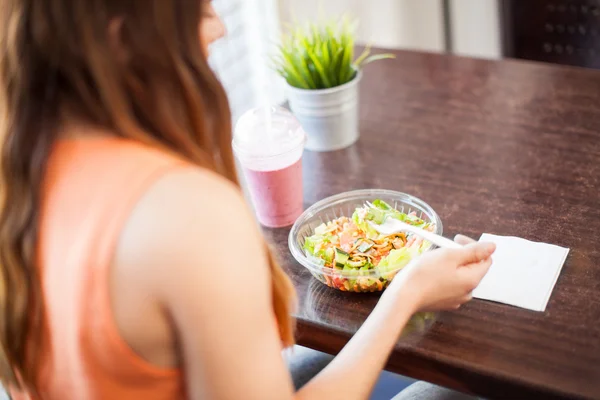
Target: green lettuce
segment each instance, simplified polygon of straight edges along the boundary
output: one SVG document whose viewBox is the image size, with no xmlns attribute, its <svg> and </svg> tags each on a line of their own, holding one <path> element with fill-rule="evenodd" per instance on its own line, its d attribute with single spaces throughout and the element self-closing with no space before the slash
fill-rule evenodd
<svg viewBox="0 0 600 400">
<path fill-rule="evenodd" d="M 318 244 L 322 242 L 322 238 L 320 236 L 314 235 L 316 236 L 307 237 L 305 240 L 303 248 L 306 251 L 311 255 L 315 256 L 315 248 Z"/>
<path fill-rule="evenodd" d="M 330 243 L 336 244 L 338 240 L 335 236 L 330 234 L 330 232 L 325 224 L 322 224 L 315 228 L 315 234 L 305 239 L 304 245 L 304 249 L 311 255 L 316 256 L 318 252 L 315 251 L 315 248 L 319 245 Z"/>
<path fill-rule="evenodd" d="M 328 263 L 332 263 L 335 255 L 333 248 L 326 248 L 322 246 L 324 243 L 328 243 L 333 241 L 331 236 L 325 236 L 313 235 L 313 236 L 306 238 L 304 244 L 303 248 L 310 256 L 315 257 L 319 259 Z M 316 247 L 321 244 L 321 247 L 319 251 L 316 251 Z"/>
<path fill-rule="evenodd" d="M 377 266 L 377 268 L 381 274 L 385 274 L 394 271 L 404 268 L 412 259 L 416 257 L 421 253 L 420 249 L 412 247 L 402 247 L 404 248 L 391 250 L 388 256 L 382 259 Z"/>
<path fill-rule="evenodd" d="M 382 210 L 387 211 L 393 210 L 395 211 L 391 206 L 384 201 L 379 199 L 375 199 L 372 204 L 376 207 Z"/>
<path fill-rule="evenodd" d="M 377 199 L 373 201 L 373 207 L 368 209 L 366 219 L 372 221 L 376 224 L 383 224 L 387 218 L 393 218 L 424 229 L 428 224 L 420 218 L 416 216 L 403 213 L 398 211 L 382 200 Z"/>
<path fill-rule="evenodd" d="M 352 217 L 352 219 L 355 225 L 360 229 L 366 233 L 367 238 L 372 239 L 376 239 L 379 235 L 379 233 L 370 225 L 369 225 L 367 221 L 359 217 L 359 215 L 358 211 L 355 211 Z"/>
</svg>

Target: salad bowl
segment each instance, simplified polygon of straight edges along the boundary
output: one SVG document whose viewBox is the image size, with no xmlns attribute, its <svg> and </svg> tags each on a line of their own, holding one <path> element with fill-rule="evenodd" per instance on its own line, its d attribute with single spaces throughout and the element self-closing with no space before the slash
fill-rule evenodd
<svg viewBox="0 0 600 400">
<path fill-rule="evenodd" d="M 443 234 L 443 225 L 437 213 L 425 202 L 411 195 L 395 191 L 379 189 L 367 189 L 341 193 L 315 203 L 300 216 L 291 229 L 288 240 L 289 249 L 294 258 L 302 265 L 318 280 L 329 287 L 348 292 L 374 292 L 384 290 L 400 270 L 421 253 L 433 249 L 435 245 L 412 234 L 399 233 L 394 235 L 382 235 L 370 226 L 373 222 L 382 224 L 389 216 L 439 235 Z M 374 208 L 364 206 L 367 202 L 373 204 Z"/>
</svg>

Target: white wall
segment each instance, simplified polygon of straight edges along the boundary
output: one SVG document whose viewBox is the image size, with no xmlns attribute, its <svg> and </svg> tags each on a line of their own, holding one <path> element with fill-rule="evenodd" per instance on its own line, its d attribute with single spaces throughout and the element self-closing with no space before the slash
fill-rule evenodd
<svg viewBox="0 0 600 400">
<path fill-rule="evenodd" d="M 351 16 L 358 17 L 360 22 L 358 36 L 360 43 L 372 43 L 378 47 L 416 49 L 430 51 L 444 51 L 444 37 L 442 5 L 440 0 L 279 0 L 282 20 L 288 22 L 294 20 L 301 21 L 318 18 L 321 13 L 325 16 L 336 15 L 349 12 Z"/>
<path fill-rule="evenodd" d="M 360 19 L 359 41 L 363 43 L 373 43 L 376 47 L 401 48 L 440 52 L 445 51 L 444 22 L 442 0 L 279 0 L 282 21 L 314 19 L 321 15 L 338 15 L 345 12 L 349 12 Z M 499 0 L 450 0 L 450 19 L 452 28 L 451 37 L 454 53 L 462 55 L 489 58 L 499 58 L 501 54 L 501 42 L 499 8 Z"/>
<path fill-rule="evenodd" d="M 500 58 L 502 53 L 501 50 L 501 37 L 499 7 L 499 0 L 450 0 L 450 17 L 452 29 L 452 45 L 454 53 L 467 56 L 487 58 Z"/>
</svg>

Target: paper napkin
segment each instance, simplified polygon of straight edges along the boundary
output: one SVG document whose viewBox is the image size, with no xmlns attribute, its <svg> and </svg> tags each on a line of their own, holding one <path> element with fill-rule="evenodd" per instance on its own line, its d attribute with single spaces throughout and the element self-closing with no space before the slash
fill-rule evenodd
<svg viewBox="0 0 600 400">
<path fill-rule="evenodd" d="M 494 301 L 536 311 L 545 311 L 549 299 L 567 256 L 569 249 L 550 244 L 534 242 L 515 237 L 505 237 L 484 233 L 479 241 L 492 242 L 497 245 L 497 249 L 492 257 L 493 263 L 489 271 L 472 294 L 476 298 Z"/>
</svg>

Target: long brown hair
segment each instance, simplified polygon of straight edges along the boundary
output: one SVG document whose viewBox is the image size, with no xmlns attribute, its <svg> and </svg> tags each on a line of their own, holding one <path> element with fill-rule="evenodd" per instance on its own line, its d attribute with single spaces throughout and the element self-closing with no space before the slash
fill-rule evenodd
<svg viewBox="0 0 600 400">
<path fill-rule="evenodd" d="M 108 129 L 118 136 L 137 140 L 175 153 L 195 164 L 216 171 L 238 184 L 231 147 L 231 117 L 224 90 L 209 67 L 201 46 L 199 29 L 204 1 L 195 0 L 2 0 L 0 8 L 0 103 L 1 133 L 0 163 L 0 377 L 5 384 L 35 389 L 36 379 L 36 359 L 40 350 L 44 311 L 36 254 L 42 181 L 49 154 L 59 136 L 63 112 L 102 128 Z M 278 320 L 282 341 L 287 345 L 294 343 L 290 311 L 293 289 L 289 280 L 270 255 L 274 312 Z M 110 33 L 113 26 L 118 26 L 118 47 Z"/>
</svg>

